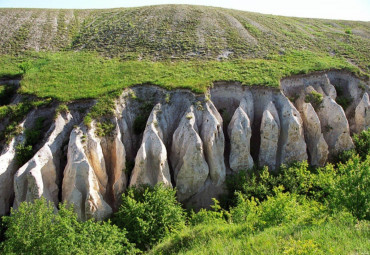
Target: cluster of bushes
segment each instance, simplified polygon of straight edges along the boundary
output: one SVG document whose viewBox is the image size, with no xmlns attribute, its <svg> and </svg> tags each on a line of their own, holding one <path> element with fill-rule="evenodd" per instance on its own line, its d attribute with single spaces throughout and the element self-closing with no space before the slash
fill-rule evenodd
<svg viewBox="0 0 370 255">
<path fill-rule="evenodd" d="M 242 238 L 234 235 L 238 232 L 242 237 L 258 235 L 269 229 L 276 235 L 286 235 L 280 241 L 286 243 L 287 237 L 299 230 L 310 229 L 307 233 L 322 228 L 331 233 L 336 225 L 349 235 L 354 231 L 369 228 L 370 212 L 370 194 L 367 189 L 370 185 L 370 131 L 365 131 L 354 138 L 356 148 L 352 151 L 351 158 L 345 162 L 339 162 L 320 168 L 310 168 L 306 162 L 296 163 L 289 166 L 282 166 L 278 174 L 273 175 L 265 168 L 259 171 L 242 171 L 230 178 L 227 182 L 230 194 L 227 199 L 228 203 L 219 203 L 216 199 L 211 211 L 202 209 L 198 212 L 184 210 L 176 198 L 175 190 L 159 185 L 154 187 L 144 186 L 131 188 L 123 194 L 120 208 L 111 219 L 105 222 L 90 220 L 83 222 L 78 221 L 73 209 L 61 203 L 57 212 L 52 204 L 48 204 L 43 198 L 32 203 L 22 203 L 18 210 L 12 212 L 11 216 L 3 217 L 4 222 L 0 222 L 0 250 L 7 254 L 124 254 L 131 254 L 149 251 L 155 253 L 173 253 L 190 246 L 200 236 L 205 236 L 198 247 L 202 248 L 208 242 L 225 237 Z M 284 246 L 287 253 L 310 249 L 322 252 L 315 241 L 310 239 L 302 243 L 294 238 L 290 242 L 297 247 Z M 208 236 L 212 231 L 217 231 L 217 236 Z M 275 228 L 284 226 L 284 231 Z M 322 229 L 318 235 L 323 235 Z"/>
</svg>

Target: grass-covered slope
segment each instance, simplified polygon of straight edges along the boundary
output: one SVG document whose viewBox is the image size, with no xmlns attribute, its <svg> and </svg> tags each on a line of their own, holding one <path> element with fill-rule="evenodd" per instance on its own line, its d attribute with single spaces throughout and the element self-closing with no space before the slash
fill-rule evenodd
<svg viewBox="0 0 370 255">
<path fill-rule="evenodd" d="M 55 51 L 64 49 L 83 50 L 95 50 L 107 56 L 133 59 L 135 60 L 145 58 L 153 60 L 163 59 L 190 58 L 213 59 L 226 57 L 233 58 L 264 58 L 270 54 L 281 54 L 290 50 L 308 50 L 313 52 L 330 54 L 334 56 L 343 56 L 365 71 L 369 71 L 370 26 L 368 22 L 343 21 L 286 17 L 260 14 L 219 8 L 181 5 L 162 5 L 134 8 L 126 8 L 102 10 L 56 10 L 34 9 L 0 9 L 0 43 L 2 53 L 12 53 L 30 49 L 37 50 Z"/>
<path fill-rule="evenodd" d="M 101 10 L 57 10 L 35 9 L 0 9 L 0 78 L 23 76 L 20 92 L 67 101 L 84 98 L 97 98 L 104 94 L 137 84 L 149 83 L 168 88 L 188 88 L 198 92 L 204 92 L 214 81 L 223 80 L 238 81 L 246 85 L 261 85 L 278 87 L 281 78 L 289 75 L 329 69 L 345 69 L 360 75 L 369 76 L 370 51 L 370 22 L 341 21 L 298 18 L 275 16 L 219 8 L 182 5 L 162 5 L 136 8 L 125 8 Z"/>
</svg>

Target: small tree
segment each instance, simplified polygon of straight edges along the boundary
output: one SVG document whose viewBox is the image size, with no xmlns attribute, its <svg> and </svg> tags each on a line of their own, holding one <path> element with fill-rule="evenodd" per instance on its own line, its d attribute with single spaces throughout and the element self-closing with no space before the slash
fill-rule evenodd
<svg viewBox="0 0 370 255">
<path fill-rule="evenodd" d="M 23 202 L 17 210 L 12 210 L 11 216 L 3 217 L 8 228 L 5 233 L 6 239 L 2 246 L 4 254 L 115 254 L 134 253 L 133 247 L 127 240 L 124 232 L 106 222 L 101 223 L 91 220 L 84 222 L 79 222 L 75 213 L 73 213 L 72 208 L 67 208 L 64 204 L 60 206 L 60 210 L 56 213 L 53 206 L 49 204 L 42 198 L 31 203 Z"/>
<path fill-rule="evenodd" d="M 153 187 L 145 186 L 136 187 L 129 189 L 126 193 L 122 195 L 122 203 L 117 213 L 114 215 L 113 222 L 121 228 L 125 228 L 128 232 L 127 238 L 132 242 L 135 242 L 140 249 L 144 250 L 149 248 L 163 238 L 171 231 L 182 228 L 185 224 L 185 216 L 184 211 L 181 207 L 180 203 L 176 201 L 175 192 L 172 188 L 167 188 L 162 185 L 157 185 Z"/>
</svg>

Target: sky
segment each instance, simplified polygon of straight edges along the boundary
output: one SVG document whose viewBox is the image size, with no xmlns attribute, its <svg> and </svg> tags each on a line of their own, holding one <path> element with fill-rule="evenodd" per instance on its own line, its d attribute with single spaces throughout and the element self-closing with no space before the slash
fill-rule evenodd
<svg viewBox="0 0 370 255">
<path fill-rule="evenodd" d="M 80 9 L 130 7 L 165 4 L 186 4 L 210 6 L 214 6 L 262 13 L 267 14 L 272 14 L 288 16 L 316 18 L 355 20 L 370 21 L 370 0 L 303 0 L 221 0 L 217 1 L 207 0 L 192 0 L 188 1 L 174 0 L 0 0 L 0 8 L 6 7 L 21 8 L 55 8 Z"/>
</svg>

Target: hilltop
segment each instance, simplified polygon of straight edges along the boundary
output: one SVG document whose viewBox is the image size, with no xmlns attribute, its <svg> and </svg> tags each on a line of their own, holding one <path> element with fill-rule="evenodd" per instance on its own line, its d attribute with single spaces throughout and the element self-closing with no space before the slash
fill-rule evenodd
<svg viewBox="0 0 370 255">
<path fill-rule="evenodd" d="M 0 41 L 2 53 L 18 53 L 25 50 L 48 51 L 73 50 L 92 50 L 111 57 L 121 57 L 125 59 L 184 59 L 195 58 L 206 59 L 235 58 L 264 58 L 270 54 L 281 54 L 289 50 L 307 50 L 339 56 L 343 56 L 364 70 L 369 72 L 370 23 L 368 22 L 297 18 L 269 15 L 219 8 L 182 5 L 162 5 L 145 7 L 98 10 L 58 10 L 36 9 L 0 9 Z"/>
</svg>

